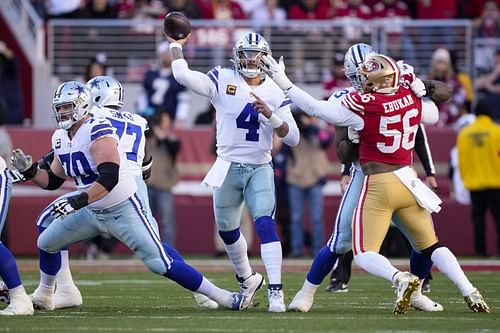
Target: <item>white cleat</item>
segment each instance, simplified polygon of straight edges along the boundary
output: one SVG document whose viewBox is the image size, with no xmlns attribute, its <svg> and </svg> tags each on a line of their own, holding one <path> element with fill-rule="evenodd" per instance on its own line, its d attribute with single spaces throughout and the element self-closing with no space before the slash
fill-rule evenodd
<svg viewBox="0 0 500 333">
<path fill-rule="evenodd" d="M 24 295 L 12 297 L 9 305 L 4 309 L 0 311 L 0 315 L 6 316 L 29 315 L 33 315 L 34 311 L 33 303 L 28 295 L 24 293 Z"/>
<path fill-rule="evenodd" d="M 284 301 L 284 294 L 282 289 L 268 289 L 268 294 L 269 306 L 268 311 L 270 312 L 274 312 L 278 313 L 287 311 L 286 310 L 286 309 Z"/>
<path fill-rule="evenodd" d="M 201 309 L 210 310 L 214 310 L 218 308 L 219 304 L 208 297 L 204 295 L 199 293 L 193 292 L 193 295 L 195 300 L 197 304 Z"/>
<path fill-rule="evenodd" d="M 58 309 L 76 307 L 82 305 L 83 302 L 81 294 L 78 288 L 74 284 L 69 286 L 58 286 L 55 291 L 53 301 L 54 305 L 54 309 Z"/>
<path fill-rule="evenodd" d="M 254 297 L 257 291 L 265 284 L 264 278 L 260 273 L 253 272 L 253 274 L 245 279 L 237 277 L 237 279 L 240 285 L 240 289 L 241 301 L 239 307 L 240 310 L 243 310 L 249 307 L 252 303 Z"/>
<path fill-rule="evenodd" d="M 306 293 L 301 290 L 295 295 L 295 296 L 292 301 L 289 305 L 287 310 L 302 312 L 309 312 L 313 305 L 314 299 L 314 294 Z"/>
<path fill-rule="evenodd" d="M 37 309 L 46 310 L 54 310 L 55 306 L 54 305 L 54 295 L 53 291 L 49 288 L 43 287 L 44 286 L 39 286 L 30 296 L 34 307 Z"/>
<path fill-rule="evenodd" d="M 421 279 L 420 284 L 415 292 L 411 295 L 410 300 L 410 305 L 417 310 L 429 312 L 436 312 L 443 311 L 443 306 L 440 304 L 435 302 L 428 297 L 422 294 L 422 286 L 425 281 Z"/>
<path fill-rule="evenodd" d="M 416 291 L 419 286 L 420 282 L 418 277 L 408 272 L 402 272 L 395 281 L 397 297 L 395 306 L 393 312 L 395 314 L 405 314 L 410 308 L 410 299 L 412 294 Z"/>
</svg>

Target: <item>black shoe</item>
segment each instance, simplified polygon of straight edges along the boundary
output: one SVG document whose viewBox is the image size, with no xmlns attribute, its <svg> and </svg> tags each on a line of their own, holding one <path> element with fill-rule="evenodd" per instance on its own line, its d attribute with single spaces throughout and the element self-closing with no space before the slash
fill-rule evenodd
<svg viewBox="0 0 500 333">
<path fill-rule="evenodd" d="M 328 292 L 348 292 L 348 284 L 341 281 L 336 280 L 332 279 L 330 283 L 326 288 L 325 290 Z"/>
<path fill-rule="evenodd" d="M 427 293 L 431 291 L 430 281 L 429 279 L 425 279 L 422 285 L 421 290 L 423 293 Z"/>
</svg>

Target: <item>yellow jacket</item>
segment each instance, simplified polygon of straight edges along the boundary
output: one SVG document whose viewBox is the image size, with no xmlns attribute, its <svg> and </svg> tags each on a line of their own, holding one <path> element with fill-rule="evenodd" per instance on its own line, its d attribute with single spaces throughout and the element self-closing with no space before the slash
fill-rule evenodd
<svg viewBox="0 0 500 333">
<path fill-rule="evenodd" d="M 459 134 L 457 140 L 457 145 L 459 161 L 458 168 L 466 189 L 473 191 L 492 189 L 500 189 L 500 125 L 494 123 L 490 117 L 483 115 L 479 115 L 475 122 L 463 128 Z"/>
</svg>

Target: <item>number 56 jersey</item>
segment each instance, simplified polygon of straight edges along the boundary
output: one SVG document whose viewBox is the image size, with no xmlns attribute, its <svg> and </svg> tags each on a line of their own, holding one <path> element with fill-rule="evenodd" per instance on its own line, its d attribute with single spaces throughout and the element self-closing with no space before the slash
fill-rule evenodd
<svg viewBox="0 0 500 333">
<path fill-rule="evenodd" d="M 207 74 L 215 86 L 214 92 L 211 97 L 211 101 L 216 111 L 216 123 L 217 155 L 225 160 L 233 162 L 255 164 L 264 164 L 271 161 L 271 151 L 274 131 L 266 117 L 254 110 L 252 103 L 255 99 L 249 94 L 252 92 L 265 102 L 273 112 L 289 125 L 289 131 L 296 131 L 298 136 L 298 129 L 288 105 L 292 103 L 271 79 L 267 77 L 259 86 L 249 86 L 239 73 L 232 69 L 216 67 Z"/>
<path fill-rule="evenodd" d="M 56 130 L 52 137 L 52 147 L 56 157 L 61 164 L 67 176 L 72 177 L 80 191 L 90 186 L 96 180 L 99 175 L 96 164 L 91 153 L 91 145 L 98 140 L 106 137 L 110 137 L 116 140 L 118 145 L 118 138 L 112 125 L 109 120 L 100 118 L 89 118 L 79 128 L 72 139 L 70 139 L 66 130 L 60 129 Z M 137 186 L 134 177 L 128 168 L 121 168 L 126 162 L 126 152 L 119 151 L 120 159 L 120 171 L 118 184 L 103 198 L 89 205 L 90 208 L 99 209 L 107 208 L 119 203 L 127 199 L 137 191 Z"/>
<path fill-rule="evenodd" d="M 363 119 L 364 125 L 363 129 L 359 130 L 360 142 L 360 163 L 375 162 L 402 165 L 412 165 L 413 157 L 412 153 L 415 143 L 415 136 L 418 129 L 422 114 L 422 101 L 408 88 L 401 86 L 395 94 L 368 93 L 364 94 L 352 92 L 346 95 L 341 104 L 346 108 L 356 113 Z"/>
</svg>

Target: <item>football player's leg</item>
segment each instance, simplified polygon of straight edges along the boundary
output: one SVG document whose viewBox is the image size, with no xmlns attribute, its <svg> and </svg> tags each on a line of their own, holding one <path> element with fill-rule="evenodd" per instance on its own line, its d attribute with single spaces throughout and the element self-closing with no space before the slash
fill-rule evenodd
<svg viewBox="0 0 500 333">
<path fill-rule="evenodd" d="M 243 197 L 242 192 L 243 184 L 243 180 L 235 165 L 233 163 L 221 187 L 215 189 L 213 195 L 213 204 L 216 223 L 220 237 L 223 241 L 225 249 L 238 277 L 242 279 L 246 279 L 251 276 L 253 272 L 248 259 L 248 248 L 246 240 L 240 232 L 240 225 L 243 203 Z"/>
<path fill-rule="evenodd" d="M 54 219 L 47 228 L 39 225 L 40 234 L 38 238 L 37 245 L 40 251 L 40 272 L 41 276 L 39 286 L 32 295 L 32 299 L 34 304 L 43 309 L 51 310 L 55 308 L 54 301 L 54 292 L 56 281 L 56 277 L 61 267 L 61 255 L 60 250 L 68 246 L 77 242 L 95 237 L 99 234 L 99 229 L 92 213 L 88 208 L 82 208 L 76 212 L 61 219 Z"/>
<path fill-rule="evenodd" d="M 29 297 L 26 292 L 22 283 L 15 259 L 9 249 L 0 241 L 0 276 L 7 286 L 10 294 L 10 302 L 9 306 L 0 312 L 0 315 L 33 315 L 33 306 Z M 11 194 L 11 181 L 6 171 L 0 174 L 0 234 L 1 234 L 7 216 L 7 212 Z"/>
<path fill-rule="evenodd" d="M 383 173 L 369 176 L 365 176 L 358 203 L 353 218 L 353 253 L 357 264 L 371 274 L 384 278 L 392 282 L 397 287 L 397 297 L 394 310 L 394 314 L 404 314 L 410 309 L 410 298 L 417 288 L 419 283 L 418 277 L 408 272 L 401 272 L 391 264 L 389 260 L 378 253 L 383 240 L 387 233 L 393 212 L 400 207 L 406 207 L 414 200 L 411 194 L 393 173 Z"/>
<path fill-rule="evenodd" d="M 217 287 L 204 278 L 202 274 L 179 258 L 175 260 L 167 254 L 166 247 L 162 243 L 158 234 L 153 227 L 148 219 L 148 214 L 145 213 L 144 204 L 138 195 L 134 195 L 127 201 L 99 215 L 111 234 L 132 249 L 148 268 L 153 273 L 164 276 L 178 283 L 178 284 L 191 291 L 200 293 L 214 300 L 218 303 L 229 308 L 240 310 L 241 298 L 227 291 Z"/>
<path fill-rule="evenodd" d="M 410 258 L 410 272 L 419 277 L 419 285 L 415 292 L 411 296 L 410 300 L 411 306 L 418 310 L 434 312 L 443 310 L 442 305 L 434 301 L 428 297 L 422 294 L 422 286 L 425 280 L 429 275 L 433 264 L 429 256 L 426 256 L 419 251 L 418 251 L 412 235 L 399 218 L 399 213 L 395 213 L 393 216 L 393 221 L 396 226 L 408 240 L 412 246 L 412 250 Z M 409 217 L 413 218 L 412 214 L 405 214 Z M 405 208 L 399 211 L 404 212 Z"/>
<path fill-rule="evenodd" d="M 489 312 L 490 310 L 488 306 L 479 292 L 471 283 L 461 268 L 454 254 L 448 248 L 443 246 L 439 243 L 433 227 L 431 216 L 426 210 L 417 205 L 398 212 L 401 219 L 411 234 L 419 251 L 433 262 L 439 271 L 446 275 L 457 287 L 471 309 L 475 312 Z"/>
<path fill-rule="evenodd" d="M 268 292 L 269 308 L 269 312 L 283 312 L 287 310 L 284 304 L 283 288 L 281 279 L 282 257 L 282 249 L 279 237 L 277 233 L 274 217 L 275 207 L 274 173 L 272 168 L 269 164 L 265 164 L 254 169 L 251 173 L 244 190 L 245 201 L 249 210 L 255 221 L 256 231 L 261 242 L 261 255 L 267 274 L 269 282 Z"/>
<path fill-rule="evenodd" d="M 314 258 L 303 285 L 288 307 L 289 309 L 304 312 L 308 312 L 313 304 L 315 292 L 324 279 L 332 269 L 339 257 L 339 253 L 343 253 L 351 249 L 351 222 L 354 210 L 359 197 L 359 193 L 363 178 L 362 171 L 354 170 L 349 184 L 342 197 L 338 211 L 335 220 L 333 232 L 326 245 L 321 248 Z"/>
</svg>

